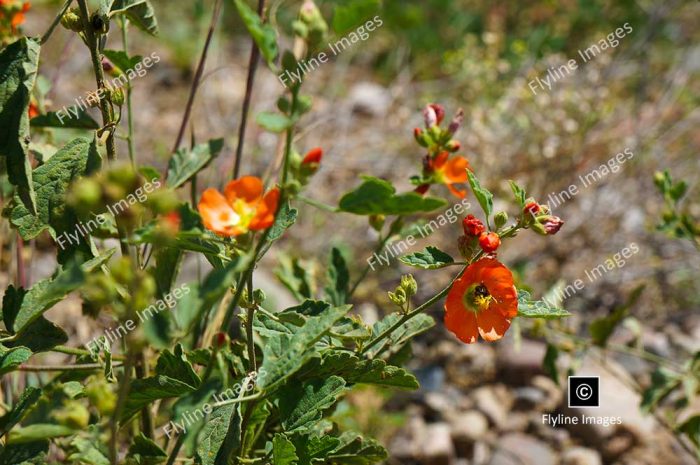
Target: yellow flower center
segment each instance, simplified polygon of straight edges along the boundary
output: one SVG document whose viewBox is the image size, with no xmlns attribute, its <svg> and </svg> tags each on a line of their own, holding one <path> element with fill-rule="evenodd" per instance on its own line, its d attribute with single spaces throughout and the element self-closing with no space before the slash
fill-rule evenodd
<svg viewBox="0 0 700 465">
<path fill-rule="evenodd" d="M 464 294 L 463 300 L 466 308 L 476 313 L 487 310 L 492 300 L 495 300 L 484 284 L 480 283 L 471 285 Z"/>
<path fill-rule="evenodd" d="M 242 199 L 237 199 L 232 203 L 232 208 L 237 216 L 231 219 L 233 225 L 244 231 L 247 230 L 249 225 L 256 213 L 256 205 L 249 203 Z"/>
</svg>

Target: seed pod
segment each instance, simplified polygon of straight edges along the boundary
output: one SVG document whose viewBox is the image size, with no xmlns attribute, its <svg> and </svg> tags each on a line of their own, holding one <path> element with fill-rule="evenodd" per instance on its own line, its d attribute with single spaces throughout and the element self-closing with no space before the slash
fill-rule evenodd
<svg viewBox="0 0 700 465">
<path fill-rule="evenodd" d="M 69 30 L 76 32 L 83 32 L 83 23 L 79 15 L 77 8 L 70 8 L 61 18 L 60 22 L 63 27 Z"/>
</svg>

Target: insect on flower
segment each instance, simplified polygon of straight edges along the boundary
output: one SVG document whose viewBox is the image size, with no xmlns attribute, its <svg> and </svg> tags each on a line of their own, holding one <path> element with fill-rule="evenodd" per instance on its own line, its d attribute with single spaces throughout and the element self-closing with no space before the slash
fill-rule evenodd
<svg viewBox="0 0 700 465">
<path fill-rule="evenodd" d="M 491 258 L 484 258 L 468 266 L 462 277 L 456 280 L 447 296 L 445 304 L 445 326 L 462 341 L 468 343 L 475 343 L 479 334 L 485 341 L 493 341 L 501 339 L 510 326 L 512 318 L 516 317 L 518 308 L 517 293 L 513 283 L 512 273 L 500 262 Z"/>
<path fill-rule="evenodd" d="M 263 230 L 269 228 L 273 223 L 279 200 L 280 192 L 278 188 L 272 189 L 263 195 L 264 190 L 262 180 L 254 176 L 245 176 L 227 183 L 223 194 L 213 188 L 206 189 L 203 193 L 198 206 L 204 225 L 207 229 L 224 236 L 238 236 L 252 230 Z"/>
</svg>

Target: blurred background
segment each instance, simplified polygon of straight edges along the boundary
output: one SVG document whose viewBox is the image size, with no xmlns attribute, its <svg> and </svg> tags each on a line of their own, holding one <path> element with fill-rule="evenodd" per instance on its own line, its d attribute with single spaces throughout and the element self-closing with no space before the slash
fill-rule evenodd
<svg viewBox="0 0 700 465">
<path fill-rule="evenodd" d="M 411 132 L 422 124 L 421 108 L 430 101 L 443 104 L 449 117 L 463 107 L 466 121 L 456 138 L 482 183 L 503 201 L 511 198 L 507 180 L 514 179 L 542 203 L 575 184 L 579 193 L 552 210 L 567 222 L 554 239 L 524 234 L 509 241 L 498 258 L 515 270 L 520 285 L 539 297 L 582 278 L 586 286 L 561 304 L 575 315 L 551 330 L 525 323 L 517 325 L 499 343 L 463 345 L 442 327 L 442 306 L 430 310 L 438 325 L 415 342 L 409 364 L 423 385 L 419 392 L 403 393 L 357 388 L 336 412 L 337 421 L 377 437 L 390 447 L 390 463 L 442 464 L 684 464 L 696 461 L 680 447 L 664 417 L 640 414 L 638 387 L 648 387 L 659 357 L 680 364 L 700 349 L 700 259 L 693 243 L 672 238 L 656 230 L 665 202 L 653 185 L 654 172 L 665 169 L 690 184 L 683 206 L 694 218 L 700 217 L 699 148 L 700 3 L 696 1 L 568 0 L 561 1 L 373 0 L 349 2 L 317 1 L 339 37 L 378 14 L 384 25 L 304 78 L 304 92 L 313 96 L 314 109 L 302 122 L 295 143 L 301 153 L 319 145 L 325 152 L 322 167 L 304 196 L 332 206 L 367 173 L 390 180 L 401 192 L 412 188 L 408 177 L 419 172 L 423 154 Z M 131 54 L 158 54 L 162 60 L 134 83 L 137 160 L 162 170 L 167 164 L 211 15 L 212 2 L 153 0 L 162 33 L 156 39 L 135 31 L 129 45 Z M 224 136 L 225 150 L 199 180 L 199 186 L 221 187 L 229 180 L 246 78 L 250 41 L 231 3 L 225 2 L 186 137 L 198 141 Z M 311 276 L 335 245 L 345 251 L 354 277 L 362 273 L 378 237 L 363 217 L 346 215 L 341 220 L 316 207 L 300 204 L 300 222 L 266 259 L 261 280 L 275 308 L 295 302 L 275 276 L 279 261 L 298 259 Z M 41 73 L 50 83 L 46 110 L 57 110 L 94 88 L 87 52 L 75 35 L 59 28 L 42 55 Z M 553 428 L 543 423 L 542 414 L 566 412 L 566 371 L 601 376 L 601 406 L 594 415 L 622 417 L 622 425 Z M 396 262 L 369 272 L 355 297 L 355 309 L 369 324 L 392 309 L 386 294 L 409 269 Z M 274 158 L 280 140 L 252 122 L 248 126 L 243 173 L 263 175 Z M 590 323 L 630 303 L 629 312 L 610 339 L 619 350 L 593 350 L 589 341 Z M 253 96 L 252 113 L 273 109 L 283 88 L 275 75 L 261 64 Z M 75 332 L 73 343 L 89 341 L 97 329 L 75 325 L 80 309 L 78 299 L 51 310 L 51 319 Z M 28 250 L 32 283 L 54 270 L 50 240 L 39 240 Z M 35 1 L 27 15 L 26 34 L 41 34 L 59 7 L 59 2 Z M 414 273 L 419 283 L 418 302 L 430 297 L 453 278 L 450 269 Z M 412 252 L 432 243 L 456 256 L 460 224 L 455 223 L 418 242 Z M 633 243 L 639 251 L 593 281 L 585 274 Z M 296 16 L 300 2 L 272 2 L 271 17 L 283 31 Z M 621 153 L 634 155 L 588 184 L 580 179 Z M 573 58 L 578 68 L 547 86 L 533 84 Z M 700 413 L 700 404 L 674 406 L 676 419 Z M 596 44 L 602 50 L 585 63 L 579 53 Z M 552 346 L 560 348 L 558 360 L 542 363 Z M 616 46 L 606 37 L 627 25 Z M 496 209 L 518 214 L 508 202 L 496 202 Z M 445 188 L 437 187 L 430 192 L 456 201 Z M 640 298 L 630 302 L 631 292 L 643 285 Z M 121 49 L 116 33 L 107 47 Z M 8 277 L 0 274 L 0 287 L 6 287 Z M 560 369 L 556 383 L 552 367 Z"/>
</svg>

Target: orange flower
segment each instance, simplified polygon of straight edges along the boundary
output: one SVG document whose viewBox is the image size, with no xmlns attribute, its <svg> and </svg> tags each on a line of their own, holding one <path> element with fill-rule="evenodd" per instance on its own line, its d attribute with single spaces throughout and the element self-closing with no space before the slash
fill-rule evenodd
<svg viewBox="0 0 700 465">
<path fill-rule="evenodd" d="M 447 297 L 445 304 L 445 326 L 465 343 L 475 343 L 479 334 L 485 341 L 494 341 L 500 339 L 509 328 L 511 321 L 517 314 L 517 293 L 513 283 L 512 273 L 500 262 L 491 258 L 484 258 L 470 265 L 465 272 L 453 285 Z"/>
<path fill-rule="evenodd" d="M 268 228 L 273 224 L 279 200 L 280 193 L 278 188 L 274 188 L 263 195 L 263 184 L 260 178 L 252 176 L 245 176 L 239 179 L 229 182 L 225 188 L 223 196 L 218 190 L 211 188 L 204 190 L 198 206 L 205 228 L 225 236 L 237 236 L 252 230 L 263 230 Z"/>
<path fill-rule="evenodd" d="M 448 152 L 444 151 L 437 155 L 437 156 L 431 163 L 434 170 L 436 179 L 443 184 L 458 198 L 464 198 L 466 195 L 466 190 L 458 190 L 453 185 L 459 183 L 464 183 L 468 181 L 467 170 L 471 170 L 468 160 L 461 156 L 455 156 L 450 159 Z"/>
</svg>

